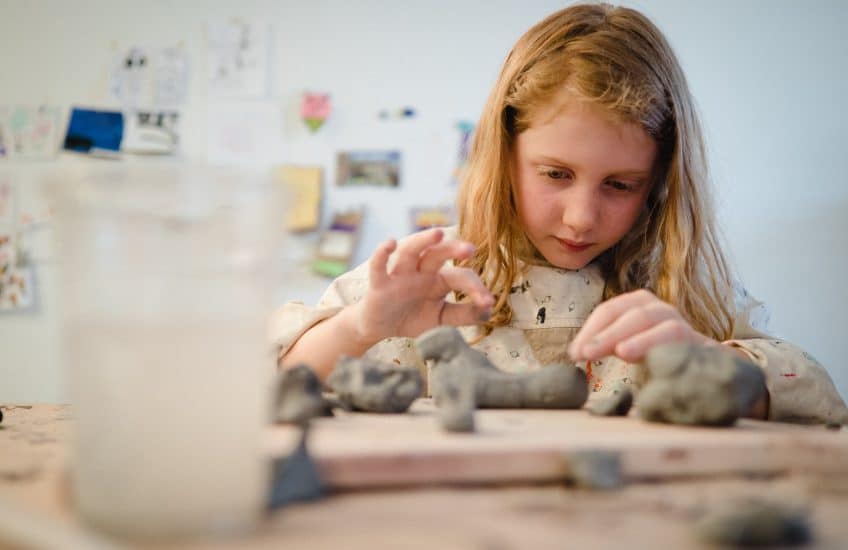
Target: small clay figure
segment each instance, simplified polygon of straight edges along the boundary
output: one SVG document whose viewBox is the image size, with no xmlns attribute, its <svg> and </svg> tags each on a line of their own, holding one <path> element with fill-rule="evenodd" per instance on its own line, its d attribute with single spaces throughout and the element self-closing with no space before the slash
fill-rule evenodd
<svg viewBox="0 0 848 550">
<path fill-rule="evenodd" d="M 473 381 L 475 406 L 483 408 L 550 408 L 569 409 L 580 408 L 587 398 L 588 390 L 585 373 L 573 365 L 552 365 L 527 373 L 507 373 L 493 366 L 484 355 L 468 346 L 457 329 L 453 327 L 437 327 L 418 337 L 415 343 L 422 359 L 434 361 L 431 383 L 431 393 L 438 403 L 453 379 L 461 372 L 470 371 Z M 462 387 L 460 383 L 453 381 L 454 386 Z"/>
<path fill-rule="evenodd" d="M 307 450 L 308 426 L 304 425 L 298 446 L 288 457 L 276 459 L 273 468 L 273 476 L 268 506 L 271 510 L 283 507 L 292 503 L 316 500 L 325 494 L 325 489 L 316 465 Z"/>
<path fill-rule="evenodd" d="M 341 357 L 327 380 L 328 385 L 337 395 L 342 406 L 349 409 L 380 413 L 404 413 L 415 399 L 422 395 L 423 381 L 419 370 L 415 367 L 405 367 L 358 358 Z"/>
<path fill-rule="evenodd" d="M 631 408 L 633 401 L 633 394 L 628 384 L 618 380 L 611 388 L 610 392 L 586 406 L 586 408 L 590 414 L 598 416 L 626 416 Z"/>
<path fill-rule="evenodd" d="M 569 472 L 569 477 L 579 488 L 608 490 L 619 488 L 623 483 L 620 454 L 617 452 L 606 450 L 582 450 L 567 454 L 567 460 Z"/>
<path fill-rule="evenodd" d="M 303 425 L 312 418 L 322 416 L 332 416 L 332 407 L 323 397 L 321 383 L 314 371 L 304 363 L 280 372 L 277 384 L 275 415 L 276 422 Z"/>
<path fill-rule="evenodd" d="M 438 413 L 438 420 L 443 429 L 450 432 L 475 432 L 475 383 L 472 369 L 453 369 L 438 367 L 433 369 L 430 386 L 438 388 L 433 394 Z"/>
<path fill-rule="evenodd" d="M 646 420 L 691 425 L 729 426 L 754 406 L 765 390 L 765 378 L 759 367 L 722 346 L 703 346 L 681 343 L 656 346 L 647 353 L 645 364 L 648 371 L 648 381 L 639 394 L 636 403 L 639 414 Z"/>
<path fill-rule="evenodd" d="M 775 502 L 770 502 L 761 498 L 751 497 L 724 503 L 707 513 L 701 518 L 696 527 L 700 536 L 708 541 L 735 547 L 745 546 L 770 547 L 777 545 L 796 545 L 803 544 L 811 540 L 812 534 L 806 512 L 802 509 L 797 509 Z"/>
</svg>

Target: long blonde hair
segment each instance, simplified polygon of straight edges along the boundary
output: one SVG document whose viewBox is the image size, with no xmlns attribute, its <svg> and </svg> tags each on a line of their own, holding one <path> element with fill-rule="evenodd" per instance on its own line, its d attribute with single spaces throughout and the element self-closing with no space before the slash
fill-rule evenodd
<svg viewBox="0 0 848 550">
<path fill-rule="evenodd" d="M 571 6 L 547 17 L 524 34 L 509 53 L 477 127 L 458 199 L 460 237 L 473 243 L 478 251 L 463 264 L 475 270 L 498 298 L 486 331 L 508 324 L 511 318 L 508 296 L 523 264 L 533 263 L 538 254 L 521 228 L 515 198 L 514 144 L 516 136 L 528 128 L 536 113 L 562 93 L 600 106 L 622 121 L 638 123 L 659 144 L 653 184 L 644 211 L 625 238 L 598 258 L 606 280 L 604 299 L 641 288 L 649 288 L 661 299 L 677 307 L 695 330 L 716 339 L 728 339 L 733 331 L 732 288 L 730 272 L 720 248 L 711 199 L 705 148 L 694 104 L 684 74 L 669 44 L 655 25 L 636 10 L 600 4 Z"/>
</svg>

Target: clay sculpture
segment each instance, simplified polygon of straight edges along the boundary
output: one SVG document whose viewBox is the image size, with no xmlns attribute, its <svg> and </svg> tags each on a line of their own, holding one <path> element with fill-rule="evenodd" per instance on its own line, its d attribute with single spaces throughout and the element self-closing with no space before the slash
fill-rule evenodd
<svg viewBox="0 0 848 550">
<path fill-rule="evenodd" d="M 437 407 L 439 423 L 444 430 L 451 432 L 475 432 L 475 417 L 474 412 L 476 408 L 475 391 L 475 382 L 472 369 L 457 369 L 450 372 L 450 368 L 434 368 L 431 378 L 431 387 L 439 389 L 433 391 L 434 401 Z"/>
<path fill-rule="evenodd" d="M 606 395 L 589 404 L 586 408 L 590 414 L 598 416 L 626 416 L 631 408 L 633 401 L 633 394 L 629 386 L 622 381 L 617 381 L 611 388 L 610 392 Z"/>
<path fill-rule="evenodd" d="M 422 359 L 434 361 L 431 373 L 431 392 L 438 408 L 447 407 L 455 418 L 468 417 L 468 412 L 459 413 L 463 407 L 498 408 L 580 408 L 587 399 L 588 390 L 585 373 L 573 365 L 551 365 L 535 371 L 517 374 L 504 372 L 492 365 L 484 355 L 468 346 L 457 329 L 453 327 L 437 327 L 419 336 L 415 343 Z M 466 396 L 458 400 L 464 393 L 470 393 L 473 388 L 473 400 Z"/>
<path fill-rule="evenodd" d="M 417 367 L 405 367 L 382 363 L 366 359 L 342 357 L 338 361 L 327 382 L 330 387 L 337 395 L 341 405 L 350 410 L 383 413 L 401 413 L 406 411 L 414 400 L 422 395 L 423 380 Z"/>
<path fill-rule="evenodd" d="M 645 420 L 690 425 L 729 426 L 754 406 L 765 390 L 765 377 L 758 366 L 722 346 L 703 346 L 681 343 L 675 343 L 653 347 L 646 356 L 645 363 L 648 373 L 648 381 L 640 392 L 636 404 L 639 413 Z"/>
<path fill-rule="evenodd" d="M 275 414 L 275 422 L 303 425 L 312 418 L 322 416 L 332 416 L 332 405 L 322 396 L 322 385 L 316 374 L 304 363 L 280 372 L 277 384 Z"/>
</svg>

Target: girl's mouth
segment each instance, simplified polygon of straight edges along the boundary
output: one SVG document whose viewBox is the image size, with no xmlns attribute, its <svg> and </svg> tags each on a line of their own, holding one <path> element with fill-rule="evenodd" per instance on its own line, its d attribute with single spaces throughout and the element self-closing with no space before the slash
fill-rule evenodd
<svg viewBox="0 0 848 550">
<path fill-rule="evenodd" d="M 579 242 L 556 238 L 556 239 L 561 245 L 564 249 L 574 252 L 579 252 L 587 249 L 594 243 Z"/>
</svg>

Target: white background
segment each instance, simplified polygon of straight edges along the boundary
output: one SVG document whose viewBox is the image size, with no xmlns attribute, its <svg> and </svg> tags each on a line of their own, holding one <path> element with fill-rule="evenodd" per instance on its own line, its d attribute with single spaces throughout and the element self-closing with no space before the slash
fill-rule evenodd
<svg viewBox="0 0 848 550">
<path fill-rule="evenodd" d="M 0 104 L 116 105 L 108 96 L 109 68 L 116 52 L 131 46 L 161 47 L 183 42 L 189 52 L 191 72 L 183 122 L 183 157 L 206 158 L 206 122 L 210 107 L 206 94 L 205 22 L 230 16 L 259 17 L 273 28 L 268 99 L 280 105 L 282 120 L 278 142 L 267 161 L 322 165 L 325 169 L 324 219 L 337 209 L 366 203 L 369 214 L 356 260 L 364 260 L 380 240 L 409 232 L 408 207 L 450 202 L 454 191 L 449 182 L 457 145 L 456 121 L 477 118 L 502 61 L 514 41 L 534 22 L 566 4 L 549 0 L 493 1 L 226 1 L 0 0 Z M 843 344 L 848 323 L 848 258 L 848 188 L 843 180 L 848 172 L 847 41 L 848 3 L 837 1 L 682 2 L 658 1 L 626 2 L 652 17 L 676 48 L 698 102 L 707 133 L 722 222 L 736 268 L 751 292 L 771 307 L 771 332 L 806 348 L 829 368 L 843 396 L 848 394 L 848 371 Z M 0 316 L 0 401 L 34 402 L 67 400 L 57 339 L 54 267 L 46 260 L 38 267 L 40 308 L 31 313 Z M 333 186 L 335 155 L 341 149 L 399 148 L 403 151 L 402 184 L 398 189 L 343 189 Z M 334 114 L 319 134 L 310 134 L 296 116 L 300 95 L 306 89 L 332 93 Z M 285 295 L 315 301 L 325 281 L 281 285 Z M 419 111 L 415 119 L 379 121 L 376 112 L 409 105 Z M 40 166 L 0 160 L 0 169 L 38 173 Z"/>
</svg>

